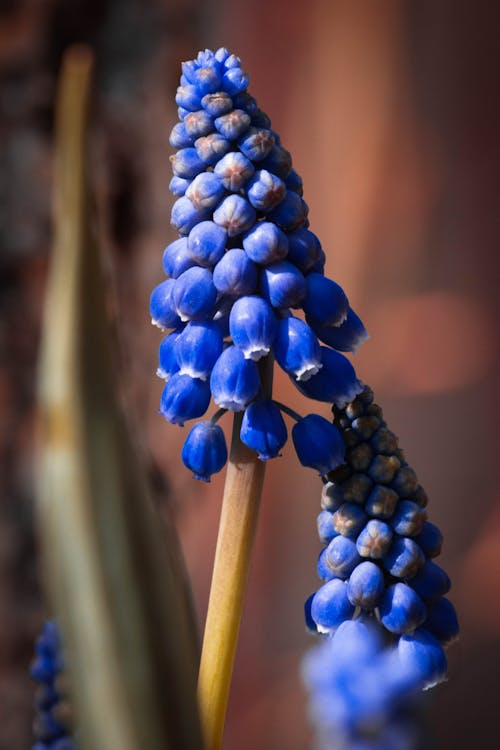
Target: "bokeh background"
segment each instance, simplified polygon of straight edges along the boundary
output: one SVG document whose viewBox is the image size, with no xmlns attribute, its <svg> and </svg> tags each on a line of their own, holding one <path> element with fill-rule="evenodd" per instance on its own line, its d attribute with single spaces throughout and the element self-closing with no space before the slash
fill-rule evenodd
<svg viewBox="0 0 500 750">
<path fill-rule="evenodd" d="M 162 279 L 161 252 L 174 235 L 169 225 L 169 131 L 175 121 L 174 95 L 181 60 L 193 58 L 199 48 L 227 45 L 242 58 L 251 78 L 251 92 L 270 116 L 304 181 L 312 228 L 321 239 L 328 258 L 327 272 L 344 286 L 372 336 L 355 358 L 359 376 L 374 388 L 385 415 L 430 496 L 429 515 L 446 535 L 441 564 L 450 572 L 462 626 L 462 640 L 450 650 L 450 681 L 428 695 L 429 724 L 437 748 L 500 747 L 497 686 L 500 666 L 500 510 L 498 502 L 498 228 L 499 105 L 497 72 L 499 12 L 489 3 L 388 0 L 291 2 L 287 0 L 173 0 L 2 0 L 0 14 L 0 750 L 24 750 L 30 745 L 32 688 L 28 675 L 33 639 L 47 613 L 42 596 L 33 524 L 35 371 L 51 232 L 50 207 L 53 111 L 56 76 L 64 49 L 74 41 L 91 43 L 97 59 L 92 165 L 99 196 L 120 340 L 119 391 L 139 437 L 151 455 L 151 471 L 177 518 L 201 623 L 206 607 L 222 487 L 220 477 L 208 485 L 196 483 L 178 463 L 184 432 L 164 422 L 156 412 L 162 384 L 154 375 L 159 333 L 150 327 L 147 311 L 150 290 Z M 319 549 L 315 529 L 321 483 L 313 472 L 300 468 L 289 446 L 269 467 L 227 722 L 225 749 L 305 750 L 310 740 L 298 670 L 301 655 L 310 643 L 302 624 L 302 602 L 317 586 L 314 563 Z M 305 402 L 283 377 L 275 378 L 281 399 L 301 410 Z"/>
</svg>

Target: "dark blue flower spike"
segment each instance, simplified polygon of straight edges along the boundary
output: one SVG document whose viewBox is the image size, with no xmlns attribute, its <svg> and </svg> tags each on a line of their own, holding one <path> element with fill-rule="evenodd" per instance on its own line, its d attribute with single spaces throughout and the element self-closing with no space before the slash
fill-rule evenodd
<svg viewBox="0 0 500 750">
<path fill-rule="evenodd" d="M 36 714 L 33 729 L 36 740 L 31 750 L 75 750 L 76 746 L 72 737 L 71 724 L 71 710 L 62 687 L 64 674 L 61 644 L 59 629 L 55 622 L 49 621 L 45 625 L 35 644 L 35 656 L 31 666 L 31 677 L 38 684 L 35 699 Z"/>
<path fill-rule="evenodd" d="M 397 438 L 388 428 L 369 388 L 365 388 L 353 401 L 343 407 L 333 406 L 334 422 L 340 433 L 345 452 L 345 462 L 327 475 L 322 494 L 318 526 L 319 537 L 324 547 L 318 560 L 318 575 L 324 582 L 320 589 L 308 599 L 305 616 L 308 629 L 327 635 L 326 643 L 307 660 L 305 671 L 306 680 L 311 690 L 311 711 L 320 735 L 346 737 L 346 747 L 356 747 L 363 735 L 364 717 L 383 717 L 373 738 L 384 748 L 385 734 L 399 722 L 401 708 L 418 691 L 429 688 L 445 679 L 447 666 L 444 648 L 457 637 L 459 629 L 455 608 L 445 596 L 451 587 L 449 577 L 434 560 L 441 550 L 442 536 L 438 528 L 426 519 L 427 497 L 399 447 Z M 373 647 L 374 639 L 380 641 L 370 664 L 334 664 L 334 653 L 340 659 L 340 648 L 348 648 L 351 641 L 368 650 Z M 355 695 L 356 684 L 372 678 L 379 684 L 379 694 Z M 403 732 L 400 747 L 414 747 L 407 733 Z M 396 691 L 403 685 L 403 691 L 399 698 Z"/>
<path fill-rule="evenodd" d="M 325 254 L 316 235 L 308 227 L 308 208 L 302 197 L 302 180 L 293 168 L 290 153 L 283 147 L 268 118 L 247 91 L 248 78 L 236 56 L 221 48 L 214 52 L 206 50 L 184 64 L 176 98 L 179 120 L 170 133 L 170 144 L 177 151 L 171 158 L 173 177 L 169 186 L 176 199 L 171 212 L 171 223 L 180 236 L 163 251 L 163 269 L 168 279 L 157 286 L 151 297 L 152 322 L 168 332 L 160 347 L 158 375 L 166 380 L 160 411 L 174 425 L 204 416 L 211 398 L 223 410 L 244 412 L 240 439 L 264 461 L 279 455 L 288 437 L 279 402 L 264 400 L 257 361 L 271 355 L 306 397 L 343 406 L 353 399 L 362 387 L 350 362 L 339 352 L 354 351 L 367 336 L 362 322 L 351 309 L 342 287 L 324 276 Z M 300 462 L 324 474 L 344 460 L 344 447 L 337 428 L 315 414 L 302 418 L 287 410 L 298 422 L 291 432 Z M 225 465 L 225 454 L 214 418 L 189 432 L 182 459 L 198 478 L 206 480 Z M 409 507 L 400 524 L 417 523 Z"/>
</svg>

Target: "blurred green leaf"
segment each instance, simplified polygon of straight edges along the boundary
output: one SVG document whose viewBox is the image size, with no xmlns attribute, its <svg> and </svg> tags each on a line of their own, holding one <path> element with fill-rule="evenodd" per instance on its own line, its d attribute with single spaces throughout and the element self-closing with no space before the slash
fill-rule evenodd
<svg viewBox="0 0 500 750">
<path fill-rule="evenodd" d="M 196 700 L 197 646 L 185 582 L 185 571 L 174 532 L 155 514 L 147 481 L 115 399 L 117 387 L 110 364 L 109 332 L 93 202 L 87 174 L 86 130 L 92 61 L 89 50 L 73 47 L 65 56 L 60 84 L 57 112 L 55 189 L 55 235 L 40 366 L 40 437 L 38 514 L 42 553 L 48 588 L 63 631 L 82 746 L 91 750 L 201 750 L 202 744 Z"/>
</svg>

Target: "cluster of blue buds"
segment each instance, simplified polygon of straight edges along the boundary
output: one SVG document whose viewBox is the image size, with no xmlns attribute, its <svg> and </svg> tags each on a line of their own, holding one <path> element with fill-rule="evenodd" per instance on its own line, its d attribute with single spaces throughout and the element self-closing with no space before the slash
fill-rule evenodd
<svg viewBox="0 0 500 750">
<path fill-rule="evenodd" d="M 36 713 L 33 731 L 37 739 L 31 750 L 75 750 L 75 744 L 71 734 L 68 706 L 60 686 L 63 669 L 61 643 L 59 629 L 55 622 L 50 621 L 45 624 L 44 628 L 35 645 L 35 657 L 31 666 L 31 676 L 38 686 L 35 698 Z"/>
<path fill-rule="evenodd" d="M 417 696 L 418 675 L 413 672 L 412 667 L 401 660 L 397 649 L 386 645 L 382 626 L 372 618 L 362 617 L 342 623 L 331 638 L 327 638 L 318 646 L 309 652 L 303 662 L 303 678 L 309 693 L 309 717 L 316 731 L 315 750 L 415 750 L 422 746 L 417 720 L 419 706 Z"/>
<path fill-rule="evenodd" d="M 302 182 L 269 119 L 247 92 L 248 78 L 238 58 L 224 49 L 200 52 L 196 60 L 184 63 L 176 98 L 179 120 L 170 134 L 170 143 L 177 151 L 171 159 L 174 174 L 169 187 L 176 197 L 170 221 L 180 237 L 165 248 L 162 266 L 167 277 L 151 294 L 150 310 L 153 323 L 168 333 L 160 345 L 158 375 L 166 381 L 161 400 L 160 413 L 172 423 L 181 425 L 204 416 L 212 399 L 219 408 L 211 419 L 196 423 L 187 436 L 182 453 L 183 461 L 198 479 L 207 480 L 227 463 L 226 440 L 217 421 L 225 411 L 243 412 L 240 439 L 264 460 L 278 456 L 288 437 L 282 414 L 287 408 L 269 398 L 262 384 L 260 361 L 271 355 L 305 396 L 342 407 L 363 389 L 349 360 L 340 352 L 355 351 L 366 337 L 365 327 L 352 309 L 342 288 L 324 275 L 325 254 L 316 235 L 308 229 L 308 208 L 302 197 Z M 312 414 L 298 420 L 291 433 L 300 462 L 324 474 L 344 461 L 344 445 L 337 428 L 321 416 Z"/>
<path fill-rule="evenodd" d="M 441 552 L 442 536 L 438 528 L 426 519 L 427 497 L 398 445 L 397 437 L 388 428 L 380 408 L 373 400 L 373 392 L 366 387 L 346 408 L 334 407 L 334 421 L 341 433 L 346 449 L 345 463 L 330 473 L 322 491 L 322 510 L 318 517 L 318 533 L 324 547 L 318 558 L 318 574 L 325 584 L 306 601 L 306 619 L 309 629 L 335 638 L 347 622 L 362 620 L 383 632 L 385 640 L 397 657 L 391 656 L 393 667 L 406 677 L 411 674 L 413 689 L 427 689 L 445 679 L 447 664 L 444 648 L 457 637 L 459 628 L 455 608 L 446 596 L 450 588 L 450 578 L 434 560 Z"/>
</svg>

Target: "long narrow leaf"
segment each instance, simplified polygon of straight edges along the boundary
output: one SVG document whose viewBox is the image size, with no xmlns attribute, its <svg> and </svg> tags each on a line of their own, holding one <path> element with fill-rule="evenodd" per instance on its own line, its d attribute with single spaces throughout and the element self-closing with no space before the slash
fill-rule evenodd
<svg viewBox="0 0 500 750">
<path fill-rule="evenodd" d="M 89 750 L 201 750 L 202 745 L 196 701 L 197 654 L 176 537 L 155 515 L 148 485 L 115 400 L 116 387 L 109 361 L 109 336 L 92 198 L 87 177 L 86 128 L 91 70 L 90 52 L 80 48 L 67 52 L 60 85 L 57 112 L 55 191 L 55 236 L 40 367 L 40 445 L 38 514 L 44 569 L 57 616 L 61 619 L 83 748 Z"/>
</svg>

